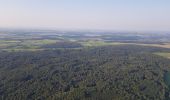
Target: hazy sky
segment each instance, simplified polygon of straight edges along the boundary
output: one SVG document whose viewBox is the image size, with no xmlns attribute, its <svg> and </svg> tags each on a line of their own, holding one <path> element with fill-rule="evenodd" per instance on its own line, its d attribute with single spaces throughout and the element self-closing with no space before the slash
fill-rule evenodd
<svg viewBox="0 0 170 100">
<path fill-rule="evenodd" d="M 149 30 L 170 31 L 170 0 L 0 0 L 0 27 L 19 28 L 40 28 L 73 29 L 85 29 L 118 30 Z"/>
</svg>

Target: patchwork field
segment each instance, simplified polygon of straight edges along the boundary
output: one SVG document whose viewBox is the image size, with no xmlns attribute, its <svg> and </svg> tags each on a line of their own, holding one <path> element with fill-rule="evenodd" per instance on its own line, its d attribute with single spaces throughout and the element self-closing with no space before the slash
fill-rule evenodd
<svg viewBox="0 0 170 100">
<path fill-rule="evenodd" d="M 38 40 L 32 39 L 34 40 L 0 40 L 0 50 L 7 51 L 25 51 L 23 50 L 27 51 L 46 50 L 46 48 L 43 48 L 44 46 L 49 45 L 57 44 L 61 45 L 60 43 L 64 40 L 45 39 L 41 40 L 37 39 Z M 170 43 L 156 44 L 152 44 L 136 43 L 120 42 L 107 42 L 100 40 L 89 40 L 81 41 L 75 40 L 71 39 L 73 40 L 66 40 L 67 43 L 76 43 L 82 45 L 81 49 L 82 48 L 91 47 L 106 46 L 110 46 L 123 45 L 135 45 L 144 46 L 157 47 L 166 48 L 170 48 Z"/>
<path fill-rule="evenodd" d="M 104 33 L 100 32 L 99 33 L 95 32 L 70 32 L 50 31 L 11 31 L 13 32 L 7 31 L 3 31 L 5 32 L 0 32 L 0 51 L 37 51 L 42 50 L 57 49 L 68 48 L 73 49 L 91 47 L 108 46 L 127 45 L 133 45 L 146 46 L 153 47 L 170 48 L 169 34 L 163 34 L 163 36 L 160 36 L 160 34 L 141 34 L 127 33 L 122 35 L 122 33 L 114 33 L 108 32 Z"/>
</svg>

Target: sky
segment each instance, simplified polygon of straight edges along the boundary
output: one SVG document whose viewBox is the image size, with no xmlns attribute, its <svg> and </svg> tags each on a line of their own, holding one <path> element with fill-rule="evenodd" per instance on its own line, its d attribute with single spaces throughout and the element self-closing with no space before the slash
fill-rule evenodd
<svg viewBox="0 0 170 100">
<path fill-rule="evenodd" d="M 170 0 L 0 0 L 0 28 L 32 28 L 67 29 L 102 30 L 120 30 L 143 31 L 170 31 Z"/>
</svg>

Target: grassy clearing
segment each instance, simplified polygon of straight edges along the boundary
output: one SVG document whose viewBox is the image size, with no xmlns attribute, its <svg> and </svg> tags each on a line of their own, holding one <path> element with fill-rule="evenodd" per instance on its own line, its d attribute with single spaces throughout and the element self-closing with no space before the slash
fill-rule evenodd
<svg viewBox="0 0 170 100">
<path fill-rule="evenodd" d="M 137 45 L 148 46 L 157 47 L 166 48 L 170 48 L 170 43 L 164 43 L 163 45 L 159 44 L 144 44 L 132 43 Z"/>
<path fill-rule="evenodd" d="M 0 40 L 0 43 L 18 43 L 22 41 L 16 40 Z"/>
<path fill-rule="evenodd" d="M 22 41 L 12 40 L 0 40 L 0 48 L 6 48 L 10 46 L 14 46 L 21 42 Z"/>
<path fill-rule="evenodd" d="M 95 46 L 93 47 L 98 46 L 103 46 L 110 45 L 114 46 L 115 45 L 133 45 L 146 46 L 157 47 L 166 48 L 170 48 L 170 43 L 158 44 L 151 44 L 137 43 L 126 43 L 120 42 L 122 43 L 118 42 L 107 42 L 96 40 L 97 41 L 93 40 L 90 40 L 88 41 L 79 42 L 84 46 L 87 47 L 91 47 Z"/>
<path fill-rule="evenodd" d="M 2 49 L 2 51 L 12 52 L 16 52 L 29 51 L 41 51 L 45 49 Z"/>
<path fill-rule="evenodd" d="M 125 43 L 114 42 L 110 42 L 110 43 L 102 41 L 93 41 L 92 40 L 88 41 L 80 42 L 83 46 L 88 47 L 94 47 L 101 46 L 114 45 L 120 45 Z"/>
<path fill-rule="evenodd" d="M 17 40 L 19 41 L 15 40 L 17 41 L 13 40 L 0 40 L 0 48 L 5 51 L 24 51 L 22 50 L 28 51 L 32 51 L 39 50 L 42 45 L 50 44 L 55 43 L 58 41 L 56 40 L 51 40 L 46 39 L 42 40 L 25 40 L 21 41 Z"/>
<path fill-rule="evenodd" d="M 170 59 L 170 53 L 162 52 L 156 52 L 158 53 L 153 53 L 155 54 L 163 57 L 168 58 Z"/>
<path fill-rule="evenodd" d="M 24 45 L 42 45 L 56 43 L 58 41 L 56 40 L 51 40 L 46 39 L 42 40 L 27 40 L 22 42 L 21 44 Z"/>
</svg>

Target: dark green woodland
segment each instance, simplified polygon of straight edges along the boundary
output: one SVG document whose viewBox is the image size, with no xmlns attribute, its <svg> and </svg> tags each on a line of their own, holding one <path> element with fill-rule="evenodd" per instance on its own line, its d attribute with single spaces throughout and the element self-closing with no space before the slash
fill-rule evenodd
<svg viewBox="0 0 170 100">
<path fill-rule="evenodd" d="M 11 31 L 13 32 L 3 31 L 0 34 L 0 100 L 170 100 L 170 47 L 169 49 L 170 38 L 168 34 L 161 36 L 158 34 L 149 34 L 113 33 L 109 33 L 71 32 L 65 33 L 53 31 L 47 31 L 43 32 L 35 31 Z"/>
<path fill-rule="evenodd" d="M 169 92 L 169 88 L 164 79 L 165 75 L 170 69 L 170 60 L 166 58 L 152 54 L 152 52 L 169 51 L 168 49 L 146 47 L 140 46 L 127 45 L 125 46 L 108 46 L 92 48 L 75 50 L 71 49 L 53 50 L 40 51 L 30 52 L 0 52 L 0 94 L 2 100 L 163 100 L 168 98 Z"/>
</svg>

